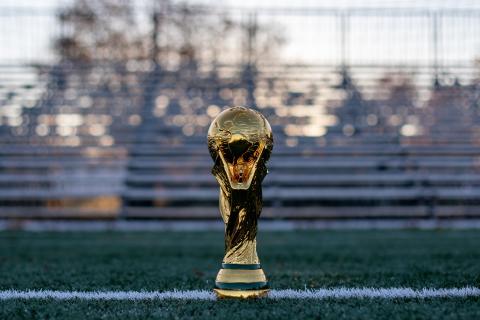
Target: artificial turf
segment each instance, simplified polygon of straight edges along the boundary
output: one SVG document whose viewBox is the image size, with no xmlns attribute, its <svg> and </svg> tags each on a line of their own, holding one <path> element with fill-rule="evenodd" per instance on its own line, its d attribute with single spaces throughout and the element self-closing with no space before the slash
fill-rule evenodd
<svg viewBox="0 0 480 320">
<path fill-rule="evenodd" d="M 13 289 L 92 290 L 170 290 L 211 289 L 222 258 L 223 236 L 222 232 L 125 232 L 49 233 L 2 232 L 0 236 L 0 290 Z M 297 289 L 327 287 L 391 287 L 436 288 L 474 286 L 480 287 L 480 231 L 420 231 L 384 230 L 380 231 L 316 231 L 260 232 L 258 240 L 258 252 L 272 289 L 292 288 Z M 318 300 L 188 301 L 92 301 L 14 300 L 0 301 L 0 319 L 14 318 L 39 319 L 131 318 L 135 319 L 158 318 L 187 318 L 191 317 L 241 319 L 256 318 L 290 319 L 294 318 L 345 319 L 359 318 L 370 319 L 401 319 L 422 318 L 471 319 L 480 317 L 480 298 L 439 298 L 433 299 L 406 299 L 384 300 L 378 299 Z"/>
</svg>

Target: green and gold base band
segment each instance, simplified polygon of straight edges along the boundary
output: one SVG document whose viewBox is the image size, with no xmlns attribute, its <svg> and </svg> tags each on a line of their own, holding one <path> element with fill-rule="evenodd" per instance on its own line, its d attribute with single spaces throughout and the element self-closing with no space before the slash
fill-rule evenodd
<svg viewBox="0 0 480 320">
<path fill-rule="evenodd" d="M 214 286 L 218 289 L 231 290 L 253 290 L 268 289 L 268 282 L 262 282 L 242 283 L 232 283 L 216 282 Z"/>
<path fill-rule="evenodd" d="M 239 297 L 249 298 L 252 297 L 258 297 L 266 295 L 268 291 L 268 283 L 263 270 L 259 264 L 222 264 L 222 269 L 218 272 L 215 284 L 215 291 L 220 298 Z"/>
<path fill-rule="evenodd" d="M 259 264 L 234 264 L 222 263 L 222 268 L 225 269 L 231 269 L 248 270 L 252 270 L 261 269 L 261 265 Z"/>
</svg>

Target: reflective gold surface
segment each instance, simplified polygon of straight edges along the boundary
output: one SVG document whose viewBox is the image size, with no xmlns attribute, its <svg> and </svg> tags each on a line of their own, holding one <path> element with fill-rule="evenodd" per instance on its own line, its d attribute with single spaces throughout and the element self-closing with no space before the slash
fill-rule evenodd
<svg viewBox="0 0 480 320">
<path fill-rule="evenodd" d="M 251 298 L 258 298 L 263 297 L 267 295 L 269 290 L 268 289 L 256 290 L 237 290 L 237 291 L 218 289 L 214 289 L 214 291 L 219 298 L 244 298 L 242 299 Z"/>
<path fill-rule="evenodd" d="M 225 224 L 225 255 L 223 260 L 224 268 L 220 270 L 216 280 L 217 294 L 221 288 L 223 298 L 227 295 L 226 291 L 243 291 L 247 290 L 258 291 L 266 290 L 267 282 L 263 271 L 260 267 L 256 247 L 257 221 L 262 209 L 262 194 L 261 183 L 267 173 L 266 163 L 269 159 L 273 144 L 272 132 L 269 123 L 259 112 L 243 107 L 233 107 L 222 112 L 213 121 L 208 132 L 208 147 L 214 163 L 212 173 L 216 178 L 220 186 L 220 192 L 219 205 L 221 214 Z M 231 290 L 223 290 L 222 283 L 226 287 L 236 288 Z M 232 296 L 239 297 L 238 292 L 234 292 Z M 236 285 L 226 285 L 232 283 L 239 283 Z"/>
<path fill-rule="evenodd" d="M 238 283 L 261 282 L 267 282 L 266 277 L 262 269 L 250 270 L 245 270 L 225 269 L 221 268 L 217 275 L 216 281 L 224 283 Z"/>
</svg>

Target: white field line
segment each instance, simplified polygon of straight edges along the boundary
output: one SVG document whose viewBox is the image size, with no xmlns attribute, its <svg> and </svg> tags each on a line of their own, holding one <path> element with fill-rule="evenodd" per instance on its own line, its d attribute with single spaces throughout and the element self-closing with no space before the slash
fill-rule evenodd
<svg viewBox="0 0 480 320">
<path fill-rule="evenodd" d="M 480 296 L 480 288 L 474 287 L 452 288 L 441 288 L 437 289 L 429 288 L 420 289 L 404 288 L 346 288 L 342 287 L 338 288 L 307 290 L 295 290 L 291 289 L 281 290 L 271 290 L 267 297 L 271 299 L 359 299 L 365 298 L 374 299 L 400 299 L 405 298 L 409 299 L 414 298 L 420 299 L 431 298 L 455 298 L 476 297 Z M 24 299 L 28 300 L 35 299 L 70 300 L 76 299 L 83 300 L 166 300 L 170 299 L 183 300 L 215 300 L 216 296 L 212 291 L 200 290 L 181 291 L 177 290 L 171 291 L 67 291 L 42 290 L 5 290 L 0 292 L 0 300 Z"/>
</svg>

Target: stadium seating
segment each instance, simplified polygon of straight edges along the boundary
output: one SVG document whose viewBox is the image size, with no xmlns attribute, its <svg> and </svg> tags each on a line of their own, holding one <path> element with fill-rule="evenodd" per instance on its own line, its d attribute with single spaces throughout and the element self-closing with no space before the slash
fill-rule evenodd
<svg viewBox="0 0 480 320">
<path fill-rule="evenodd" d="M 472 217 L 480 215 L 480 163 L 478 87 L 454 85 L 431 89 L 429 84 L 417 84 L 416 90 L 424 97 L 395 98 L 392 88 L 381 93 L 378 83 L 370 78 L 340 76 L 336 70 L 315 70 L 306 76 L 298 69 L 263 69 L 256 70 L 228 67 L 206 72 L 186 68 L 179 71 L 168 71 L 145 61 L 129 67 L 113 65 L 91 65 L 79 66 L 63 63 L 53 66 L 2 67 L 0 82 L 0 218 L 50 218 L 73 219 L 101 218 L 218 219 L 218 186 L 210 171 L 212 164 L 206 145 L 206 134 L 210 121 L 224 106 L 239 105 L 254 106 L 268 118 L 274 131 L 275 143 L 263 192 L 265 208 L 261 217 L 274 219 L 359 218 L 432 218 Z"/>
</svg>

